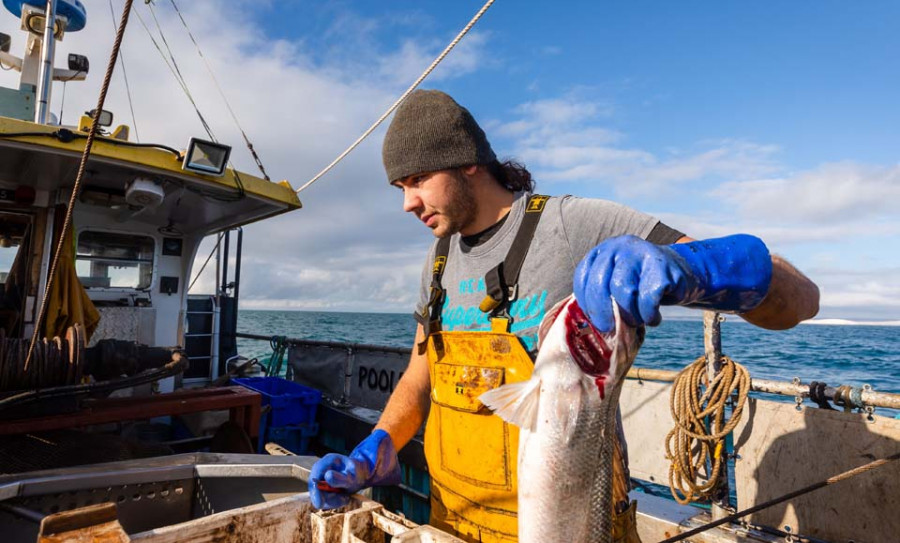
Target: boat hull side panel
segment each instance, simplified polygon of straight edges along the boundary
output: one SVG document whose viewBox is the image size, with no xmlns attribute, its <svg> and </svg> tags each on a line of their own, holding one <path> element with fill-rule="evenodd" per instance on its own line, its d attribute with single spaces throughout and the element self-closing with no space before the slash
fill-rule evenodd
<svg viewBox="0 0 900 543">
<path fill-rule="evenodd" d="M 848 413 L 804 406 L 798 411 L 794 405 L 750 398 L 744 416 L 735 433 L 736 451 L 740 458 L 735 465 L 738 508 L 743 509 L 783 495 L 900 451 L 900 420 L 876 416 L 870 423 L 864 414 Z M 873 543 L 895 542 L 900 531 L 900 462 L 893 462 L 876 470 L 870 471 L 756 513 L 750 519 L 753 524 L 773 526 L 784 530 L 788 525 L 791 532 L 830 541 L 851 541 Z"/>
</svg>

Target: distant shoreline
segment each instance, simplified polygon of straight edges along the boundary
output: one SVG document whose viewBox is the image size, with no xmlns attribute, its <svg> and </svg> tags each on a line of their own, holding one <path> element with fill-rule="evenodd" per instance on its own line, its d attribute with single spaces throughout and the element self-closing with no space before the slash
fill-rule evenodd
<svg viewBox="0 0 900 543">
<path fill-rule="evenodd" d="M 832 319 L 815 319 L 804 321 L 800 324 L 825 325 L 861 326 L 900 326 L 900 320 L 882 321 L 856 321 L 852 320 L 831 318 Z"/>
</svg>

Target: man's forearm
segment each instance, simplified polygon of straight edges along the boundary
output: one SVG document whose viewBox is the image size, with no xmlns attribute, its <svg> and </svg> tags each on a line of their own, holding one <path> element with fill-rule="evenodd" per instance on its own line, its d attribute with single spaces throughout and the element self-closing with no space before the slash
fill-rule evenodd
<svg viewBox="0 0 900 543">
<path fill-rule="evenodd" d="M 418 431 L 428 414 L 430 406 L 430 392 L 431 388 L 427 362 L 425 356 L 417 352 L 414 347 L 409 365 L 390 398 L 375 429 L 383 429 L 389 433 L 394 445 L 398 451 L 409 442 Z M 420 325 L 416 337 L 416 345 L 422 338 L 422 328 Z"/>
<path fill-rule="evenodd" d="M 767 295 L 757 307 L 740 315 L 745 320 L 759 327 L 774 330 L 781 330 L 791 328 L 800 322 L 813 317 L 819 312 L 819 289 L 813 282 L 785 260 L 776 255 L 772 255 L 772 277 Z"/>
<path fill-rule="evenodd" d="M 404 386 L 404 381 L 407 377 L 407 373 L 404 376 L 391 396 L 375 429 L 383 429 L 389 433 L 397 450 L 399 450 L 409 442 L 416 434 L 427 416 L 430 401 L 427 389 L 424 395 L 413 386 Z"/>
</svg>

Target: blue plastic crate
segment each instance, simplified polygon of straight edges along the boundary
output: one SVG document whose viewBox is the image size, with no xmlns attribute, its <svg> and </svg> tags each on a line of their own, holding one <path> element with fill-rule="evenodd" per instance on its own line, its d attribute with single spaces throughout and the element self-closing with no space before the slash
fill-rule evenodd
<svg viewBox="0 0 900 543">
<path fill-rule="evenodd" d="M 265 423 L 267 427 L 279 427 L 314 423 L 317 406 L 321 400 L 321 394 L 318 390 L 278 377 L 253 377 L 232 379 L 236 383 L 261 393 L 263 406 L 271 406 Z M 265 428 L 261 427 L 260 434 L 264 435 Z"/>
<path fill-rule="evenodd" d="M 284 426 L 280 427 L 269 427 L 266 436 L 267 442 L 274 442 L 284 447 L 295 454 L 300 455 L 304 455 L 308 453 L 310 439 L 316 435 L 318 431 L 318 425 L 314 423 L 309 425 Z"/>
</svg>

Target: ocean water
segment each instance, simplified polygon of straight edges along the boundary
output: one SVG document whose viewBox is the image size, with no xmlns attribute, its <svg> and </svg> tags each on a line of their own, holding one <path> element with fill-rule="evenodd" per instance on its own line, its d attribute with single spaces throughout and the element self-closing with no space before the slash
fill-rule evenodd
<svg viewBox="0 0 900 543">
<path fill-rule="evenodd" d="M 737 317 L 727 317 L 722 326 L 722 340 L 723 352 L 748 368 L 752 377 L 788 381 L 799 376 L 803 382 L 823 381 L 831 385 L 871 385 L 876 391 L 900 393 L 900 326 L 800 325 L 790 330 L 776 332 L 763 330 L 742 321 Z M 410 348 L 415 330 L 415 322 L 411 314 L 356 313 L 240 310 L 238 322 L 238 332 L 270 336 L 280 335 L 292 338 L 359 343 Z M 703 354 L 703 325 L 701 320 L 683 320 L 671 319 L 654 328 L 648 328 L 646 339 L 635 364 L 642 367 L 679 370 Z M 267 341 L 239 339 L 239 353 L 245 356 L 268 356 L 271 350 Z M 878 414 L 895 415 L 893 411 L 879 409 Z"/>
</svg>

